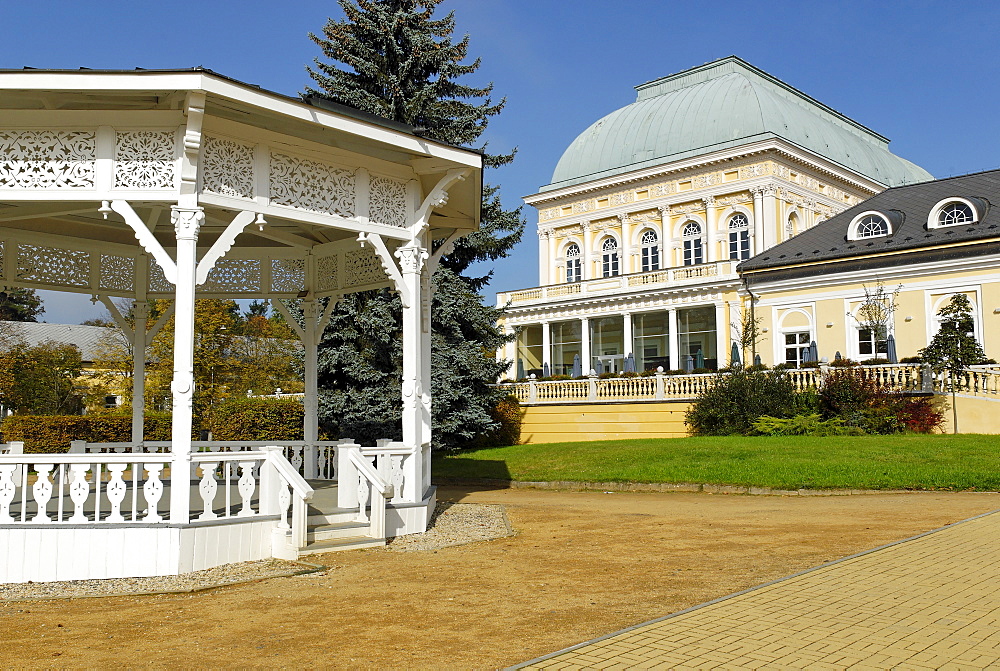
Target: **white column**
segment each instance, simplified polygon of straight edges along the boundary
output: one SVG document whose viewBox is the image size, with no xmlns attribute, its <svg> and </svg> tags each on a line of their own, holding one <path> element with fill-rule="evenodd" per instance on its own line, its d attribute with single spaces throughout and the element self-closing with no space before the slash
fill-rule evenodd
<svg viewBox="0 0 1000 671">
<path fill-rule="evenodd" d="M 410 501 L 419 500 L 423 469 L 423 444 L 429 443 L 430 435 L 425 436 L 423 418 L 424 410 L 422 397 L 430 391 L 423 388 L 423 377 L 424 339 L 422 335 L 422 289 L 421 271 L 427 256 L 426 249 L 420 244 L 422 240 L 418 237 L 398 249 L 395 254 L 399 260 L 402 279 L 409 301 L 403 308 L 402 323 L 403 336 L 402 395 L 402 430 L 404 446 L 412 451 L 405 462 L 406 466 L 404 474 L 404 498 Z"/>
<path fill-rule="evenodd" d="M 190 490 L 188 483 L 191 471 L 191 460 L 192 404 L 194 389 L 193 363 L 196 260 L 198 232 L 204 219 L 203 209 L 199 207 L 176 207 L 172 207 L 171 218 L 174 225 L 177 249 L 176 266 L 174 357 L 173 380 L 171 384 L 172 398 L 172 427 L 171 440 L 172 446 L 170 520 L 174 523 L 187 523 L 189 516 Z"/>
<path fill-rule="evenodd" d="M 512 380 L 516 379 L 516 339 L 503 343 L 501 350 L 498 354 L 498 358 L 504 359 L 510 362 L 510 365 L 505 373 L 507 379 Z M 505 325 L 503 328 L 503 334 L 509 338 L 515 333 L 513 328 Z"/>
<path fill-rule="evenodd" d="M 546 366 L 548 366 L 549 374 L 553 374 L 551 359 L 551 333 L 550 322 L 544 321 L 542 324 L 542 360 L 543 372 Z"/>
<path fill-rule="evenodd" d="M 714 197 L 710 196 L 703 199 L 706 209 L 706 227 L 707 229 L 705 237 L 707 246 L 706 262 L 714 262 L 719 260 L 718 248 L 716 203 Z"/>
<path fill-rule="evenodd" d="M 583 222 L 582 225 L 584 237 L 584 248 L 582 251 L 582 279 L 587 280 L 591 279 L 595 276 L 593 269 L 594 260 L 593 239 L 590 222 Z"/>
<path fill-rule="evenodd" d="M 550 266 L 552 262 L 550 255 L 550 234 L 548 231 L 538 230 L 539 248 L 538 254 L 539 270 L 539 285 L 543 286 L 551 283 L 550 278 Z"/>
<path fill-rule="evenodd" d="M 763 189 L 759 187 L 752 189 L 753 199 L 753 221 L 751 222 L 749 234 L 753 242 L 753 247 L 751 251 L 751 255 L 756 255 L 763 251 L 763 215 Z"/>
<path fill-rule="evenodd" d="M 632 238 L 631 231 L 632 227 L 628 215 L 620 215 L 622 241 L 621 258 L 621 274 L 628 274 L 635 271 L 632 265 Z"/>
<path fill-rule="evenodd" d="M 724 302 L 720 302 L 715 305 L 716 318 L 717 346 L 716 360 L 719 368 L 725 367 L 728 363 L 730 351 L 730 330 L 727 318 L 727 307 Z"/>
<path fill-rule="evenodd" d="M 132 343 L 133 373 L 132 398 L 132 421 L 131 438 L 134 445 L 143 440 L 144 432 L 144 409 L 145 355 L 147 322 L 149 315 L 148 302 L 137 300 L 134 305 L 132 311 L 134 319 Z"/>
<path fill-rule="evenodd" d="M 584 317 L 580 319 L 582 335 L 581 340 L 581 371 L 583 375 L 588 375 L 593 367 L 591 357 L 589 318 Z"/>
<path fill-rule="evenodd" d="M 776 187 L 772 185 L 768 185 L 764 187 L 762 197 L 762 219 L 763 237 L 762 239 L 763 249 L 768 249 L 777 244 L 778 238 L 778 231 L 784 225 L 777 219 Z"/>
<path fill-rule="evenodd" d="M 670 352 L 670 363 L 672 369 L 678 369 L 683 367 L 683 362 L 680 361 L 678 323 L 676 308 L 668 308 L 668 341 Z"/>
<path fill-rule="evenodd" d="M 414 501 L 421 501 L 425 492 L 431 487 L 430 458 L 432 431 L 432 362 L 431 358 L 432 336 L 432 302 L 434 287 L 430 269 L 425 263 L 420 272 L 421 282 L 420 303 L 420 330 L 421 340 L 419 373 L 421 438 L 420 449 L 421 458 L 415 466 L 420 476 L 419 480 L 420 486 L 416 493 L 418 497 Z M 429 249 L 431 242 L 425 233 L 421 238 L 422 249 Z"/>
<path fill-rule="evenodd" d="M 303 421 L 303 437 L 305 444 L 303 452 L 305 478 L 315 478 L 317 465 L 316 454 L 316 443 L 318 439 L 318 322 L 318 306 L 314 297 L 302 301 L 303 323 L 304 376 Z"/>
<path fill-rule="evenodd" d="M 623 354 L 626 358 L 630 354 L 634 354 L 633 349 L 633 326 L 630 312 L 627 312 L 622 314 L 623 320 L 623 341 L 624 350 Z"/>
</svg>

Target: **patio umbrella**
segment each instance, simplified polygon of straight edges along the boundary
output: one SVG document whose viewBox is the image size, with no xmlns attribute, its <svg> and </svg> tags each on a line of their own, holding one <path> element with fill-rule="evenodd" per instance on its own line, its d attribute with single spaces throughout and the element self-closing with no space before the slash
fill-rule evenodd
<svg viewBox="0 0 1000 671">
<path fill-rule="evenodd" d="M 887 359 L 890 364 L 894 364 L 898 363 L 898 357 L 895 340 L 893 335 L 889 334 L 887 338 Z"/>
<path fill-rule="evenodd" d="M 694 358 L 689 354 L 684 357 L 684 369 L 687 373 L 691 373 L 694 368 Z"/>
<path fill-rule="evenodd" d="M 624 372 L 636 372 L 636 367 L 634 358 L 633 353 L 629 353 L 626 358 L 624 364 Z"/>
<path fill-rule="evenodd" d="M 579 354 L 575 354 L 573 359 L 572 368 L 572 377 L 580 377 L 582 374 L 581 362 Z"/>
<path fill-rule="evenodd" d="M 803 357 L 803 363 L 808 362 L 812 363 L 818 361 L 818 347 L 815 341 L 811 341 L 810 345 L 807 347 Z"/>
<path fill-rule="evenodd" d="M 762 365 L 762 360 L 759 354 L 755 354 L 754 357 L 754 366 L 758 366 Z"/>
<path fill-rule="evenodd" d="M 736 342 L 732 342 L 731 349 L 730 365 L 735 367 L 741 365 L 741 360 L 740 351 L 738 346 Z"/>
<path fill-rule="evenodd" d="M 837 351 L 835 354 L 835 361 L 839 361 L 843 358 L 840 351 Z"/>
<path fill-rule="evenodd" d="M 550 366 L 548 362 L 544 362 L 543 365 L 543 376 L 545 377 L 549 377 L 550 375 Z"/>
<path fill-rule="evenodd" d="M 522 359 L 518 359 L 517 364 L 517 379 L 522 379 L 526 377 L 524 365 Z"/>
<path fill-rule="evenodd" d="M 695 368 L 705 368 L 705 360 L 702 349 L 698 349 L 695 356 Z"/>
</svg>

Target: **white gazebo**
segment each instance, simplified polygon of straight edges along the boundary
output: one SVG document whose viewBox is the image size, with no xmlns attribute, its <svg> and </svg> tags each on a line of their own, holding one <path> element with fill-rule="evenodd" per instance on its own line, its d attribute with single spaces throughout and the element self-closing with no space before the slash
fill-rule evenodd
<svg viewBox="0 0 1000 671">
<path fill-rule="evenodd" d="M 0 582 L 167 575 L 238 561 L 384 543 L 386 536 L 423 531 L 435 503 L 430 478 L 430 276 L 453 240 L 478 228 L 481 197 L 481 155 L 423 138 L 416 129 L 323 101 L 290 98 L 199 69 L 152 71 L 0 70 L 0 285 L 76 292 L 100 299 L 131 337 L 135 362 L 132 442 L 124 444 L 72 444 L 65 454 L 24 454 L 20 443 L 0 445 Z M 297 329 L 305 350 L 304 440 L 277 444 L 192 442 L 194 302 L 195 298 L 267 298 Z M 321 442 L 317 439 L 317 342 L 338 299 L 347 293 L 388 286 L 399 293 L 403 306 L 402 441 L 360 446 L 351 441 Z M 175 319 L 172 441 L 143 442 L 144 348 L 172 313 Z M 148 300 L 172 299 L 172 309 L 154 324 L 148 324 Z M 122 318 L 111 299 L 135 299 L 134 328 Z M 299 299 L 304 317 L 301 327 L 281 299 Z M 318 478 L 336 481 L 312 499 Z"/>
</svg>

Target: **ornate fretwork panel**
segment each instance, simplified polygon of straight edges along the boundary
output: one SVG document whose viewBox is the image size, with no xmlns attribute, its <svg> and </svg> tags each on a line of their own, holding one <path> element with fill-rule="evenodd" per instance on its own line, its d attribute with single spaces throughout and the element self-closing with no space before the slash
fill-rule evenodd
<svg viewBox="0 0 1000 671">
<path fill-rule="evenodd" d="M 101 254 L 100 279 L 100 289 L 115 291 L 131 291 L 134 287 L 135 259 L 121 256 Z"/>
<path fill-rule="evenodd" d="M 372 176 L 370 190 L 370 206 L 369 219 L 373 222 L 400 227 L 406 226 L 406 192 L 405 183 L 385 177 Z"/>
<path fill-rule="evenodd" d="M 387 278 L 380 261 L 374 251 L 369 248 L 347 252 L 344 256 L 345 263 L 343 287 L 353 287 L 381 283 L 385 282 Z"/>
<path fill-rule="evenodd" d="M 174 133 L 169 131 L 142 131 L 120 131 L 116 133 L 116 140 L 114 186 L 118 188 L 147 190 L 154 189 L 173 188 L 175 175 L 174 155 L 175 151 Z"/>
<path fill-rule="evenodd" d="M 162 269 L 154 259 L 150 258 L 149 260 L 148 279 L 149 291 L 155 293 L 174 293 L 174 285 L 167 280 Z"/>
<path fill-rule="evenodd" d="M 261 261 L 257 259 L 220 259 L 209 273 L 202 289 L 207 292 L 234 293 L 256 293 L 261 291 Z"/>
<path fill-rule="evenodd" d="M 206 136 L 203 151 L 201 167 L 203 178 L 203 189 L 225 196 L 253 199 L 253 164 L 254 150 L 252 146 L 237 142 L 229 139 Z"/>
<path fill-rule="evenodd" d="M 17 267 L 16 276 L 18 280 L 63 286 L 86 287 L 90 285 L 90 252 L 21 243 L 17 247 Z"/>
<path fill-rule="evenodd" d="M 338 289 L 338 260 L 337 256 L 318 257 L 316 266 L 317 272 L 317 289 L 321 291 L 326 291 Z"/>
<path fill-rule="evenodd" d="M 269 189 L 271 203 L 314 212 L 351 217 L 355 215 L 355 174 L 351 171 L 310 160 L 272 152 L 270 159 Z"/>
<path fill-rule="evenodd" d="M 271 291 L 278 293 L 297 293 L 305 288 L 305 263 L 303 259 L 271 259 Z"/>
<path fill-rule="evenodd" d="M 5 130 L 0 132 L 0 189 L 94 188 L 96 149 L 96 133 L 87 131 L 61 131 Z"/>
</svg>

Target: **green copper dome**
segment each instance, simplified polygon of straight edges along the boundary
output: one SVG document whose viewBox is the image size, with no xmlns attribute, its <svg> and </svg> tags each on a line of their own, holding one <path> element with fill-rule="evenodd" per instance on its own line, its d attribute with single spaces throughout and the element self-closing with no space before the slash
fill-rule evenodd
<svg viewBox="0 0 1000 671">
<path fill-rule="evenodd" d="M 553 174 L 552 183 L 542 188 L 543 192 L 771 138 L 781 138 L 813 152 L 884 185 L 894 186 L 934 179 L 926 170 L 889 152 L 887 139 L 735 57 L 729 57 L 636 87 L 638 94 L 637 101 L 600 119 L 579 135 L 563 154 Z"/>
</svg>

